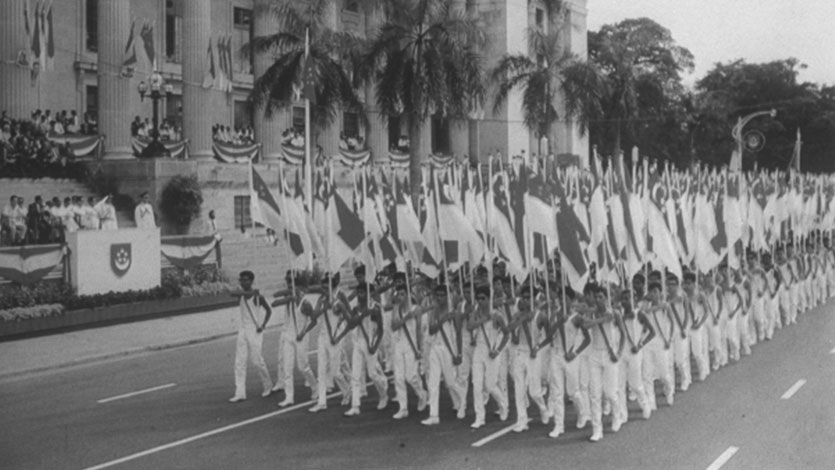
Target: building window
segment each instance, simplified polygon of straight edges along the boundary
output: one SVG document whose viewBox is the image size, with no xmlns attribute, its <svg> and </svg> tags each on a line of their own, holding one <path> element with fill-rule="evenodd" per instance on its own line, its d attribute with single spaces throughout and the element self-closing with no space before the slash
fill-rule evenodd
<svg viewBox="0 0 835 470">
<path fill-rule="evenodd" d="M 355 13 L 359 13 L 359 1 L 357 0 L 346 0 L 345 5 L 345 10 L 351 12 Z"/>
<path fill-rule="evenodd" d="M 183 29 L 182 2 L 175 2 L 172 0 L 167 0 L 166 5 L 165 40 L 165 54 L 168 62 L 177 63 L 182 63 L 182 39 Z"/>
<path fill-rule="evenodd" d="M 537 28 L 542 29 L 544 29 L 545 21 L 545 17 L 544 10 L 540 8 L 536 8 L 535 13 L 535 19 Z"/>
<path fill-rule="evenodd" d="M 357 113 L 349 112 L 344 112 L 343 115 L 343 124 L 342 131 L 346 138 L 358 138 L 360 135 L 359 117 Z"/>
<path fill-rule="evenodd" d="M 438 116 L 433 116 L 431 121 L 432 143 L 432 153 L 437 153 L 446 154 L 450 153 L 450 135 L 449 120 L 446 118 Z"/>
<path fill-rule="evenodd" d="M 252 228 L 252 222 L 250 204 L 250 196 L 234 196 L 234 212 L 235 228 L 240 230 L 241 228 L 247 230 Z"/>
<path fill-rule="evenodd" d="M 305 108 L 296 106 L 294 106 L 292 110 L 292 126 L 294 130 L 298 132 L 303 134 L 305 131 Z"/>
<path fill-rule="evenodd" d="M 239 7 L 233 7 L 233 23 L 234 27 L 233 36 L 233 46 L 235 66 L 235 71 L 240 73 L 251 74 L 252 72 L 254 56 L 251 51 L 246 57 L 239 53 L 240 49 L 246 44 L 251 43 L 254 37 L 254 31 L 253 10 Z"/>
<path fill-rule="evenodd" d="M 234 103 L 234 127 L 237 129 L 241 129 L 252 125 L 253 120 L 252 117 L 253 113 L 252 109 L 252 105 L 249 101 L 243 100 L 236 100 Z"/>
<path fill-rule="evenodd" d="M 399 116 L 388 116 L 388 133 L 389 149 L 396 149 L 400 147 L 398 143 L 403 133 L 401 129 L 401 120 Z"/>
<path fill-rule="evenodd" d="M 85 103 L 85 110 L 93 119 L 97 121 L 98 92 L 97 86 L 88 85 L 85 90 L 85 94 L 86 98 Z"/>
<path fill-rule="evenodd" d="M 253 14 L 253 10 L 239 7 L 233 7 L 233 23 L 235 28 L 245 29 L 249 30 L 252 24 Z"/>
<path fill-rule="evenodd" d="M 86 49 L 91 52 L 97 52 L 98 30 L 98 0 L 85 0 L 85 7 Z"/>
</svg>

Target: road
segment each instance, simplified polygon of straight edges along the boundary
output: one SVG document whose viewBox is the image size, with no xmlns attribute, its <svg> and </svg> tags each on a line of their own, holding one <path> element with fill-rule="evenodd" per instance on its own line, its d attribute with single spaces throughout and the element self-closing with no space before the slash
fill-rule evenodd
<svg viewBox="0 0 835 470">
<path fill-rule="evenodd" d="M 835 306 L 831 304 L 801 316 L 797 325 L 778 331 L 773 340 L 755 346 L 753 355 L 710 375 L 704 383 L 694 383 L 687 393 L 677 393 L 674 407 L 661 406 L 649 421 L 643 421 L 633 402 L 631 420 L 615 435 L 607 431 L 601 443 L 589 443 L 590 429 L 570 431 L 556 440 L 547 437 L 548 428 L 538 422 L 533 406 L 531 430 L 521 434 L 505 433 L 476 448 L 471 445 L 512 425 L 514 417 L 504 424 L 491 414 L 486 427 L 471 431 L 472 410 L 465 421 L 456 420 L 443 393 L 441 424 L 430 429 L 419 425 L 424 414 L 413 410 L 408 420 L 392 421 L 396 403 L 383 412 L 375 411 L 376 397 L 372 386 L 359 417 L 344 418 L 337 398 L 330 399 L 327 412 L 308 414 L 306 403 L 284 411 L 275 406 L 284 394 L 261 398 L 253 369 L 248 376 L 250 400 L 237 404 L 226 403 L 233 391 L 232 373 L 234 337 L 200 344 L 0 381 L 0 415 L 4 432 L 0 444 L 0 469 L 278 469 L 400 469 L 585 469 L 830 469 L 835 467 Z M 271 331 L 265 340 L 265 356 L 273 374 L 275 370 L 276 333 Z M 310 397 L 297 378 L 297 403 Z"/>
</svg>

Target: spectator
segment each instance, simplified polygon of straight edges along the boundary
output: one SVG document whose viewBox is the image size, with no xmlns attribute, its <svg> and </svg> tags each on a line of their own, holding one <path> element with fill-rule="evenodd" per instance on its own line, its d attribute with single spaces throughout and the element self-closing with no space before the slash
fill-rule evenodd
<svg viewBox="0 0 835 470">
<path fill-rule="evenodd" d="M 9 204 L 5 206 L 0 217 L 0 230 L 2 230 L 2 236 L 3 244 L 11 245 L 15 244 L 17 236 L 13 222 L 17 205 L 17 195 L 12 195 L 9 200 Z"/>
<path fill-rule="evenodd" d="M 99 216 L 97 212 L 94 208 L 95 202 L 95 198 L 91 196 L 87 200 L 87 204 L 83 208 L 82 223 L 82 227 L 87 230 L 99 230 L 100 226 Z"/>
<path fill-rule="evenodd" d="M 140 196 L 140 203 L 135 207 L 134 218 L 137 228 L 147 230 L 153 229 L 157 228 L 153 207 L 150 203 L 150 198 L 148 192 L 143 192 Z"/>
<path fill-rule="evenodd" d="M 33 203 L 29 205 L 27 216 L 27 225 L 28 241 L 33 244 L 42 243 L 47 243 L 49 236 L 49 232 L 48 219 L 46 219 L 47 224 L 45 225 L 44 213 L 45 209 L 41 196 L 37 195 Z"/>
<path fill-rule="evenodd" d="M 79 226 L 76 219 L 76 212 L 74 208 L 70 197 L 64 197 L 63 206 L 61 212 L 61 220 L 64 231 L 64 233 L 73 233 L 79 230 Z"/>
<path fill-rule="evenodd" d="M 112 203 L 112 195 L 108 195 L 98 203 L 95 207 L 101 223 L 101 230 L 118 230 L 118 225 L 115 208 Z"/>
</svg>

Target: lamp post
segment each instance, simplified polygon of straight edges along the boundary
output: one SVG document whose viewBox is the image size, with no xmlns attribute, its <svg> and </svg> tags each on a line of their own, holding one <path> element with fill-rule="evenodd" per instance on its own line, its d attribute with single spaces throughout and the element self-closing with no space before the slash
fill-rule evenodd
<svg viewBox="0 0 835 470">
<path fill-rule="evenodd" d="M 774 109 L 767 111 L 761 111 L 750 114 L 744 117 L 740 117 L 736 125 L 732 131 L 732 135 L 737 144 L 737 149 L 739 153 L 740 159 L 742 159 L 744 148 L 744 136 L 743 129 L 750 121 L 758 117 L 768 115 L 774 118 L 777 114 L 776 110 Z"/>
<path fill-rule="evenodd" d="M 173 91 L 173 86 L 169 83 L 165 83 L 163 78 L 159 72 L 155 70 L 149 79 L 150 87 L 143 80 L 137 86 L 142 102 L 147 94 L 153 102 L 153 127 L 151 131 L 152 139 L 151 143 L 141 152 L 140 158 L 147 158 L 170 157 L 170 153 L 159 140 L 159 101 L 162 97 L 162 90 L 165 94 L 166 98 L 170 98 Z"/>
</svg>

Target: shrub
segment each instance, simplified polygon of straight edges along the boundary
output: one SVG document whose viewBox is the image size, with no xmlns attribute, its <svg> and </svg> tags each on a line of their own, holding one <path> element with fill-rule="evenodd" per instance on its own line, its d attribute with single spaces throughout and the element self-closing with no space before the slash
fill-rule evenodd
<svg viewBox="0 0 835 470">
<path fill-rule="evenodd" d="M 177 175 L 166 184 L 161 195 L 160 205 L 160 209 L 163 215 L 169 220 L 181 227 L 187 227 L 196 218 L 200 215 L 203 200 L 202 191 L 196 176 L 192 175 Z"/>
<path fill-rule="evenodd" d="M 47 305 L 41 305 L 30 307 L 19 307 L 7 310 L 0 311 L 0 321 L 7 322 L 49 317 L 62 315 L 66 312 L 64 306 L 60 304 L 49 304 Z"/>
</svg>

